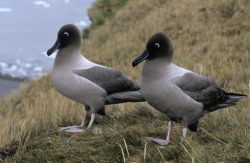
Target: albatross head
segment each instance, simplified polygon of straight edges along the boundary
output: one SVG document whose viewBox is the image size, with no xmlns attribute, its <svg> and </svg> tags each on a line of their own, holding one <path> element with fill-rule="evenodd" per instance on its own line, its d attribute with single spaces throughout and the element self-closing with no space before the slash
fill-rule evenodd
<svg viewBox="0 0 250 163">
<path fill-rule="evenodd" d="M 64 25 L 58 32 L 57 40 L 56 41 L 52 48 L 51 48 L 47 51 L 47 55 L 49 56 L 58 49 L 61 49 L 72 46 L 76 46 L 78 47 L 76 48 L 80 48 L 82 40 L 81 35 L 79 30 L 75 25 L 71 24 L 66 24 L 68 25 Z"/>
<path fill-rule="evenodd" d="M 137 58 L 132 62 L 132 66 L 134 67 L 146 59 L 151 60 L 158 58 L 167 58 L 170 63 L 173 57 L 174 51 L 174 49 L 173 44 L 171 40 L 168 36 L 163 33 L 159 32 L 151 36 L 146 45 L 146 48 L 144 52 Z"/>
</svg>

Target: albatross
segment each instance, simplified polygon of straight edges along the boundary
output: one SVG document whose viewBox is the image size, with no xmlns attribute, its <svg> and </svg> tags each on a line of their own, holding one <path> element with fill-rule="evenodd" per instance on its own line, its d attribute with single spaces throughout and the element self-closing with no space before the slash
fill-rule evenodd
<svg viewBox="0 0 250 163">
<path fill-rule="evenodd" d="M 171 62 L 174 54 L 174 47 L 170 38 L 163 33 L 159 32 L 151 36 L 146 45 L 145 51 L 137 58 L 132 62 L 132 66 L 134 67 L 146 59 L 142 69 L 141 86 L 142 95 L 150 105 L 159 111 L 166 114 L 169 118 L 168 129 L 168 133 L 166 139 L 159 139 L 150 137 L 146 137 L 146 139 L 153 141 L 161 145 L 167 145 L 170 141 L 170 135 L 173 121 L 182 120 L 184 124 L 183 137 L 185 137 L 188 129 L 195 132 L 197 129 L 198 122 L 201 117 L 210 112 L 223 108 L 236 105 L 236 102 L 247 95 L 225 92 L 213 79 L 198 74 L 178 66 Z"/>
<path fill-rule="evenodd" d="M 91 127 L 94 121 L 96 114 L 105 115 L 105 105 L 111 104 L 115 104 L 127 102 L 136 102 L 145 101 L 141 93 L 140 89 L 140 85 L 121 72 L 111 68 L 96 64 L 92 62 L 87 59 L 82 55 L 80 50 L 82 42 L 81 34 L 77 27 L 71 24 L 67 24 L 62 27 L 58 32 L 57 39 L 54 45 L 46 52 L 49 57 L 54 51 L 58 50 L 54 63 L 52 70 L 51 77 L 52 83 L 56 90 L 64 96 L 70 99 L 80 103 L 84 105 L 85 109 L 82 122 L 80 126 L 76 126 L 62 127 L 59 129 L 71 132 L 80 132 L 84 130 L 77 128 L 79 127 L 84 127 L 88 111 L 92 112 L 90 121 L 87 128 Z"/>
</svg>

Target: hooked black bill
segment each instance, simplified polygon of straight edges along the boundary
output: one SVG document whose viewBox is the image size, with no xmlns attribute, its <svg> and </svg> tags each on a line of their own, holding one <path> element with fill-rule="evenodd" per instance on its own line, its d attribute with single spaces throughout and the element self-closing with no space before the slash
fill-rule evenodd
<svg viewBox="0 0 250 163">
<path fill-rule="evenodd" d="M 140 56 L 133 60 L 135 61 L 132 62 L 132 66 L 134 67 L 143 61 L 148 58 L 149 54 L 148 50 L 146 49 Z"/>
<path fill-rule="evenodd" d="M 59 44 L 61 43 L 57 40 L 53 46 L 47 51 L 47 55 L 49 56 L 58 49 L 59 49 L 61 44 Z"/>
</svg>

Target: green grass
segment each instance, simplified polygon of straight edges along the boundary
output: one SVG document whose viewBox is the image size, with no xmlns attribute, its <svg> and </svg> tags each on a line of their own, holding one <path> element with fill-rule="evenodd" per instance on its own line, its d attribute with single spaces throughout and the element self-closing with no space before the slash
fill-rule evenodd
<svg viewBox="0 0 250 163">
<path fill-rule="evenodd" d="M 98 28 L 100 26 L 110 17 L 114 16 L 117 11 L 124 6 L 125 6 L 128 0 L 97 0 L 93 5 L 88 11 L 88 15 L 92 23 L 90 27 L 84 29 L 83 32 L 83 38 L 88 38 L 89 33 L 94 30 Z"/>
<path fill-rule="evenodd" d="M 42 78 L 38 81 L 28 81 L 29 85 L 22 88 L 19 92 L 0 101 L 0 147 L 0 158 L 7 162 L 125 162 L 188 162 L 250 162 L 250 142 L 249 138 L 250 120 L 249 101 L 250 81 L 250 59 L 249 55 L 250 47 L 250 1 L 226 0 L 219 1 L 181 0 L 177 1 L 167 0 L 139 0 L 137 1 L 121 1 L 116 10 L 111 9 L 113 14 L 103 17 L 92 17 L 93 20 L 104 19 L 102 23 L 90 30 L 82 48 L 83 56 L 96 63 L 115 68 L 125 73 L 136 81 L 140 82 L 142 64 L 133 69 L 131 65 L 132 60 L 142 53 L 149 37 L 156 32 L 161 31 L 169 35 L 173 41 L 175 48 L 175 54 L 173 62 L 178 65 L 203 75 L 214 78 L 225 90 L 245 94 L 249 95 L 235 106 L 216 111 L 207 115 L 200 120 L 199 127 L 196 133 L 188 132 L 186 139 L 182 141 L 182 124 L 174 124 L 170 145 L 165 148 L 161 148 L 152 142 L 144 140 L 145 135 L 164 139 L 167 134 L 167 128 L 168 118 L 145 103 L 113 105 L 106 107 L 107 116 L 97 116 L 92 129 L 78 134 L 71 134 L 57 130 L 59 126 L 72 125 L 79 125 L 81 121 L 83 112 L 83 106 L 60 95 L 52 86 L 49 75 Z M 100 13 L 105 12 L 107 6 L 111 1 L 98 2 L 106 7 L 93 8 L 92 12 Z"/>
</svg>

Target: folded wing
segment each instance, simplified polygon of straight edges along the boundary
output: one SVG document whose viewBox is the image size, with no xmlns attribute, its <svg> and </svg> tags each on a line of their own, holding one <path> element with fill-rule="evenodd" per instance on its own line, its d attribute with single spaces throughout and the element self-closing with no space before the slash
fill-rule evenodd
<svg viewBox="0 0 250 163">
<path fill-rule="evenodd" d="M 182 91 L 188 95 L 196 101 L 201 102 L 204 106 L 204 110 L 206 110 L 210 112 L 217 110 L 217 109 L 235 105 L 237 101 L 245 96 L 246 95 L 225 92 L 213 79 L 194 73 L 188 73 L 183 76 L 176 79 L 176 84 L 180 89 L 181 87 Z"/>
<path fill-rule="evenodd" d="M 73 70 L 74 73 L 87 79 L 91 81 L 99 86 L 105 90 L 106 90 L 108 95 L 115 93 L 123 92 L 128 91 L 135 91 L 140 90 L 140 85 L 135 82 L 127 76 L 119 71 L 116 70 L 111 68 L 95 66 L 89 69 L 85 69 Z"/>
</svg>

